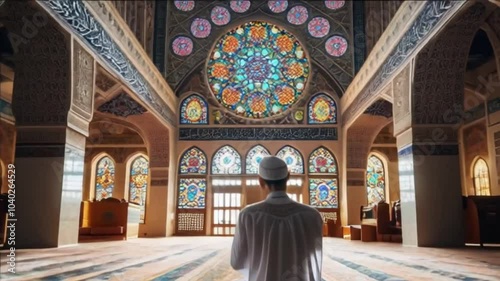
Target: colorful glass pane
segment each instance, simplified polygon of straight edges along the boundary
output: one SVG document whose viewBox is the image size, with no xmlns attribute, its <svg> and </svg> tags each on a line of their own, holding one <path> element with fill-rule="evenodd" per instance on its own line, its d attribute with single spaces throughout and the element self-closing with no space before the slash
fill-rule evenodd
<svg viewBox="0 0 500 281">
<path fill-rule="evenodd" d="M 205 100 L 197 95 L 190 95 L 184 99 L 181 103 L 180 112 L 180 124 L 208 124 L 207 111 L 207 104 Z"/>
<path fill-rule="evenodd" d="M 302 46 L 293 35 L 280 27 L 265 22 L 253 21 L 239 26 L 224 35 L 216 44 L 210 56 L 207 68 L 208 81 L 213 94 L 222 105 L 241 116 L 251 118 L 264 118 L 280 114 L 288 109 L 298 100 L 304 89 L 310 72 L 309 61 L 306 57 Z"/>
<path fill-rule="evenodd" d="M 224 146 L 218 150 L 215 154 L 213 158 L 212 165 L 212 174 L 241 174 L 241 157 L 235 149 L 230 146 Z"/>
<path fill-rule="evenodd" d="M 229 10 L 225 8 L 220 6 L 217 6 L 213 8 L 211 12 L 211 18 L 214 24 L 221 26 L 228 24 L 231 18 L 231 16 Z"/>
<path fill-rule="evenodd" d="M 329 33 L 330 29 L 330 24 L 328 20 L 322 17 L 315 17 L 309 22 L 308 27 L 309 34 L 313 37 L 317 38 L 321 38 L 325 36 Z"/>
<path fill-rule="evenodd" d="M 207 168 L 207 164 L 206 157 L 203 151 L 195 147 L 193 147 L 185 152 L 182 156 L 180 162 L 180 174 L 206 174 Z"/>
<path fill-rule="evenodd" d="M 181 11 L 185 11 L 185 12 L 193 10 L 195 6 L 195 1 L 176 1 L 178 0 L 174 1 L 174 5 L 177 6 L 175 7 Z"/>
<path fill-rule="evenodd" d="M 303 6 L 296 6 L 292 8 L 288 12 L 287 16 L 287 20 L 292 24 L 296 25 L 300 25 L 306 22 L 308 18 L 308 10 Z"/>
<path fill-rule="evenodd" d="M 252 147 L 248 153 L 246 159 L 246 173 L 249 174 L 258 174 L 259 164 L 261 160 L 265 157 L 270 155 L 269 151 L 264 147 L 260 145 L 259 145 Z"/>
<path fill-rule="evenodd" d="M 338 208 L 338 188 L 337 179 L 319 179 L 313 178 L 309 180 L 310 205 L 314 207 L 321 208 Z"/>
<path fill-rule="evenodd" d="M 205 208 L 206 186 L 206 179 L 190 178 L 180 178 L 179 183 L 178 208 L 184 208 L 201 209 Z"/>
<path fill-rule="evenodd" d="M 345 1 L 336 1 L 326 0 L 325 3 L 325 5 L 328 9 L 335 10 L 342 8 L 345 4 Z"/>
<path fill-rule="evenodd" d="M 474 168 L 474 179 L 475 195 L 478 196 L 487 196 L 491 195 L 490 189 L 490 185 L 489 172 L 487 164 L 484 159 L 479 158 L 475 163 Z"/>
<path fill-rule="evenodd" d="M 193 50 L 193 42 L 190 38 L 183 36 L 178 36 L 172 43 L 172 48 L 174 53 L 179 56 L 187 56 L 191 54 Z"/>
<path fill-rule="evenodd" d="M 211 31 L 211 25 L 209 21 L 205 19 L 199 18 L 195 18 L 197 19 L 194 19 L 191 25 L 191 32 L 195 38 L 205 38 L 209 36 Z"/>
<path fill-rule="evenodd" d="M 334 57 L 338 57 L 342 56 L 346 52 L 348 45 L 347 40 L 344 38 L 340 36 L 331 36 L 325 43 L 325 48 L 328 54 Z"/>
<path fill-rule="evenodd" d="M 312 152 L 309 159 L 309 173 L 328 173 L 337 174 L 337 165 L 335 159 L 330 151 L 325 148 L 321 147 Z"/>
<path fill-rule="evenodd" d="M 290 173 L 303 174 L 304 172 L 303 158 L 299 151 L 294 148 L 290 146 L 284 146 L 276 155 L 276 156 L 282 159 L 287 165 L 289 169 Z"/>
<path fill-rule="evenodd" d="M 147 159 L 139 155 L 132 163 L 130 168 L 129 189 L 129 202 L 142 206 L 141 207 L 140 223 L 144 223 L 145 213 L 145 207 L 148 181 L 149 163 Z"/>
<path fill-rule="evenodd" d="M 367 193 L 368 199 L 368 204 L 375 204 L 385 199 L 385 170 L 382 162 L 377 156 L 372 155 L 368 159 L 366 178 Z"/>
<path fill-rule="evenodd" d="M 286 0 L 280 0 L 272 1 L 274 0 L 269 0 L 268 2 L 268 6 L 272 12 L 276 13 L 280 13 L 285 11 L 287 9 L 288 5 L 288 1 Z"/>
<path fill-rule="evenodd" d="M 95 199 L 98 201 L 111 197 L 113 191 L 115 179 L 115 165 L 113 160 L 107 156 L 102 157 L 97 163 L 96 168 L 96 176 L 95 183 L 96 181 L 95 192 Z"/>
<path fill-rule="evenodd" d="M 311 99 L 308 105 L 308 124 L 337 124 L 337 110 L 335 101 L 330 97 L 325 94 L 318 94 Z"/>
<path fill-rule="evenodd" d="M 249 9 L 251 5 L 251 1 L 247 0 L 233 0 L 231 1 L 230 2 L 230 6 L 233 11 L 237 13 L 243 13 L 249 10 Z"/>
</svg>

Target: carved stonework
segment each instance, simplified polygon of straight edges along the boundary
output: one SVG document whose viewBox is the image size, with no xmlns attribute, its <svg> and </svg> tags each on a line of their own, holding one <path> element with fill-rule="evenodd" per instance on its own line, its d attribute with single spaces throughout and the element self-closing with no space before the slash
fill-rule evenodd
<svg viewBox="0 0 500 281">
<path fill-rule="evenodd" d="M 102 92 L 106 92 L 110 90 L 112 87 L 116 85 L 116 81 L 115 81 L 110 78 L 105 74 L 101 72 L 98 72 L 96 76 L 96 85 Z"/>
<path fill-rule="evenodd" d="M 91 121 L 93 110 L 94 84 L 94 61 L 91 55 L 86 52 L 77 42 L 74 42 L 73 59 L 73 87 L 72 104 L 71 109 L 79 115 L 89 121 Z"/>
<path fill-rule="evenodd" d="M 411 114 L 410 109 L 410 76 L 411 64 L 409 64 L 397 75 L 393 81 L 393 91 L 394 107 L 393 107 L 395 123 L 396 123 L 403 118 Z"/>
<path fill-rule="evenodd" d="M 156 69 L 152 71 L 150 66 L 140 54 L 130 40 L 122 37 L 129 54 L 136 55 L 133 58 L 141 68 L 141 72 L 133 65 L 130 60 L 108 33 L 89 11 L 86 6 L 82 1 L 64 0 L 47 0 L 39 2 L 56 14 L 72 28 L 72 30 L 87 42 L 93 51 L 101 57 L 128 85 L 142 100 L 161 115 L 163 119 L 175 127 L 177 123 L 175 112 L 171 110 L 169 105 L 159 96 L 158 92 L 165 93 L 169 92 L 168 86 L 163 86 L 156 76 Z M 103 3 L 97 3 L 91 1 L 86 4 L 92 6 L 96 5 L 101 8 L 100 12 L 106 14 L 110 12 L 105 9 L 106 5 Z M 154 83 L 154 90 L 142 73 L 147 71 Z M 171 104 L 176 104 L 172 97 L 166 95 Z M 115 20 L 112 28 L 118 28 Z M 124 34 L 122 29 L 121 31 L 116 34 Z"/>
<path fill-rule="evenodd" d="M 393 109 L 392 103 L 388 101 L 381 99 L 382 100 L 378 100 L 371 105 L 364 113 L 366 114 L 378 116 L 382 116 L 387 118 L 391 118 Z"/>
<path fill-rule="evenodd" d="M 179 140 L 186 141 L 232 140 L 285 140 L 338 140 L 337 128 L 311 128 L 309 127 L 299 128 L 229 128 L 179 128 Z"/>
<path fill-rule="evenodd" d="M 134 100 L 125 93 L 121 93 L 116 97 L 100 106 L 98 109 L 100 112 L 113 114 L 117 116 L 123 117 L 127 117 L 131 115 L 140 115 L 146 112 L 147 110 Z"/>
<path fill-rule="evenodd" d="M 412 118 L 415 124 L 459 124 L 463 119 L 465 114 L 463 109 L 464 97 L 464 82 L 465 70 L 470 46 L 475 34 L 485 19 L 486 10 L 483 4 L 477 3 L 460 15 L 455 22 L 450 24 L 445 30 L 419 53 L 415 61 L 414 80 L 412 99 Z"/>
<path fill-rule="evenodd" d="M 442 19 L 447 17 L 447 15 L 457 7 L 461 6 L 464 3 L 461 1 L 428 1 L 420 14 L 408 30 L 401 39 L 395 49 L 391 52 L 389 56 L 373 77 L 354 99 L 350 105 L 345 110 L 343 114 L 344 121 L 347 122 L 359 114 L 359 113 L 375 95 L 379 94 L 381 88 L 388 79 L 403 65 L 408 62 L 413 55 L 413 51 L 419 47 L 425 40 L 430 33 L 434 31 L 442 23 Z"/>
</svg>

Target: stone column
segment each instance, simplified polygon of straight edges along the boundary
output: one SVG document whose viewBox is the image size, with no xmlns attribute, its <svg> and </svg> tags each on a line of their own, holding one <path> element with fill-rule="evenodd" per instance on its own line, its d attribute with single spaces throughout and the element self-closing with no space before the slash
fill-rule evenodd
<svg viewBox="0 0 500 281">
<path fill-rule="evenodd" d="M 79 216 L 82 193 L 85 137 L 88 133 L 88 124 L 92 117 L 94 75 L 95 63 L 92 57 L 67 34 L 45 13 L 35 8 L 33 3 L 13 1 L 6 4 L 4 12 L 8 13 L 6 25 L 12 35 L 25 40 L 17 42 L 15 57 L 16 63 L 12 105 L 18 131 L 15 156 L 16 176 L 16 248 L 34 248 L 55 247 L 78 243 Z"/>
</svg>

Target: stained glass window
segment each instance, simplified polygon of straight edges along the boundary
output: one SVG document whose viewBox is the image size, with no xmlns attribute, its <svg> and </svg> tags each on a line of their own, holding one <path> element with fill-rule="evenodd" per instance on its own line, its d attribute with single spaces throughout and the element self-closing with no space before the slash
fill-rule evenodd
<svg viewBox="0 0 500 281">
<path fill-rule="evenodd" d="M 298 100 L 304 89 L 310 73 L 309 61 L 300 42 L 290 33 L 282 28 L 273 24 L 257 21 L 252 21 L 236 27 L 221 37 L 216 43 L 211 53 L 207 68 L 207 76 L 210 88 L 216 99 L 224 106 L 238 115 L 249 118 L 265 118 L 281 114 L 291 107 Z"/>
<path fill-rule="evenodd" d="M 309 181 L 310 205 L 314 207 L 321 208 L 338 208 L 338 188 L 337 179 L 334 178 L 330 179 L 324 179 L 311 178 Z"/>
<path fill-rule="evenodd" d="M 199 18 L 195 18 L 197 19 L 194 19 L 191 25 L 191 32 L 195 38 L 205 38 L 209 36 L 211 32 L 211 25 L 209 21 L 205 19 Z"/>
<path fill-rule="evenodd" d="M 299 151 L 294 148 L 290 146 L 286 146 L 281 149 L 280 149 L 276 155 L 278 157 L 285 161 L 291 173 L 303 174 L 304 172 L 303 158 Z"/>
<path fill-rule="evenodd" d="M 195 6 L 195 1 L 176 1 L 178 0 L 174 1 L 174 5 L 177 6 L 175 7 L 181 11 L 185 11 L 185 12 L 193 10 Z"/>
<path fill-rule="evenodd" d="M 325 94 L 318 94 L 311 99 L 308 105 L 308 124 L 337 124 L 337 108 L 334 99 Z"/>
<path fill-rule="evenodd" d="M 206 174 L 207 168 L 207 162 L 205 153 L 198 148 L 192 147 L 185 152 L 182 156 L 180 162 L 180 174 Z"/>
<path fill-rule="evenodd" d="M 475 195 L 480 196 L 487 196 L 491 195 L 490 192 L 490 185 L 489 172 L 487 164 L 482 158 L 480 158 L 475 162 L 474 167 L 474 179 Z"/>
<path fill-rule="evenodd" d="M 287 15 L 287 19 L 291 24 L 298 25 L 304 24 L 307 21 L 308 17 L 308 10 L 303 6 L 294 6 L 294 7 L 290 9 Z"/>
<path fill-rule="evenodd" d="M 181 178 L 179 182 L 178 208 L 184 209 L 186 208 L 201 209 L 205 208 L 206 184 L 206 179 L 192 178 Z"/>
<path fill-rule="evenodd" d="M 145 213 L 145 209 L 147 190 L 148 182 L 149 162 L 145 157 L 139 156 L 133 160 L 130 167 L 129 190 L 129 202 L 141 206 L 141 213 L 140 222 L 144 224 Z"/>
<path fill-rule="evenodd" d="M 258 170 L 260 161 L 266 156 L 270 155 L 269 151 L 264 147 L 260 145 L 257 145 L 252 148 L 249 151 L 246 158 L 246 173 L 249 174 L 258 174 Z"/>
<path fill-rule="evenodd" d="M 327 35 L 330 31 L 330 24 L 328 20 L 322 17 L 314 17 L 308 24 L 308 28 L 309 34 L 313 37 L 317 38 L 321 38 Z"/>
<path fill-rule="evenodd" d="M 193 42 L 189 37 L 181 36 L 177 36 L 172 43 L 172 48 L 174 53 L 179 56 L 187 56 L 191 54 L 193 50 Z"/>
<path fill-rule="evenodd" d="M 184 99 L 181 103 L 180 110 L 180 124 L 208 124 L 207 112 L 208 110 L 206 101 L 198 95 L 190 95 Z"/>
<path fill-rule="evenodd" d="M 95 183 L 96 181 L 95 190 L 95 199 L 98 201 L 111 197 L 113 191 L 115 179 L 115 164 L 113 160 L 108 156 L 104 156 L 97 162 L 96 169 L 96 174 Z"/>
<path fill-rule="evenodd" d="M 325 3 L 325 5 L 328 9 L 335 10 L 342 8 L 345 4 L 345 1 L 338 1 L 326 0 Z"/>
<path fill-rule="evenodd" d="M 337 166 L 336 161 L 331 152 L 327 148 L 321 147 L 312 152 L 309 159 L 309 173 L 326 173 L 337 174 Z"/>
<path fill-rule="evenodd" d="M 380 158 L 374 155 L 372 155 L 368 158 L 368 162 L 366 176 L 366 181 L 368 201 L 369 205 L 377 203 L 385 199 L 385 171 L 384 166 Z"/>
<path fill-rule="evenodd" d="M 271 11 L 275 13 L 279 13 L 283 12 L 287 9 L 288 5 L 288 1 L 286 0 L 269 0 L 268 2 L 268 6 Z"/>
<path fill-rule="evenodd" d="M 241 157 L 235 149 L 230 146 L 224 146 L 218 150 L 214 155 L 212 163 L 212 174 L 241 174 Z"/>
<path fill-rule="evenodd" d="M 230 2 L 230 6 L 233 11 L 237 13 L 243 13 L 247 11 L 250 7 L 251 5 L 251 1 L 249 0 L 233 0 L 231 1 Z"/>
<path fill-rule="evenodd" d="M 325 48 L 328 54 L 334 57 L 338 57 L 342 56 L 346 52 L 348 45 L 347 41 L 345 38 L 336 35 L 331 37 L 325 42 Z"/>
<path fill-rule="evenodd" d="M 219 26 L 221 26 L 225 25 L 229 23 L 231 18 L 231 15 L 228 9 L 225 8 L 220 6 L 217 6 L 213 8 L 211 12 L 211 18 L 213 23 Z"/>
</svg>

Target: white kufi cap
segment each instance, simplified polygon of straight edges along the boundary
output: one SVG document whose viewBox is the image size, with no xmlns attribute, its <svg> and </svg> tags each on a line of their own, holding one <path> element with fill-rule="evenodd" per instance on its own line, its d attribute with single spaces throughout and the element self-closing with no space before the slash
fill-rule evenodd
<svg viewBox="0 0 500 281">
<path fill-rule="evenodd" d="M 285 162 L 281 159 L 275 156 L 265 156 L 261 161 L 259 165 L 259 176 L 265 180 L 269 180 L 273 181 L 285 179 L 288 175 L 288 168 Z"/>
</svg>

